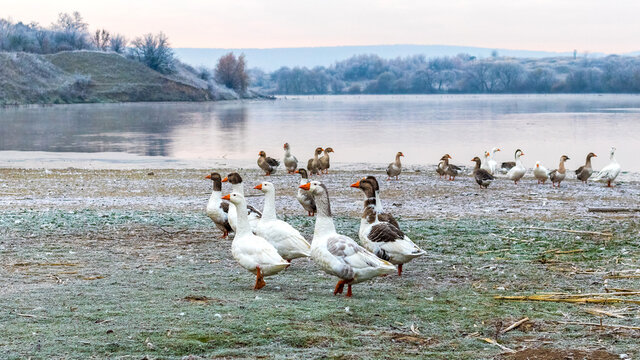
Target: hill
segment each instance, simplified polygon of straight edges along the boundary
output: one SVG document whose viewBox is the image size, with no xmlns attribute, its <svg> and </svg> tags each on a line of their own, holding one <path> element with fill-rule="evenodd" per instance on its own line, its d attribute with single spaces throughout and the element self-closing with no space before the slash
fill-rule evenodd
<svg viewBox="0 0 640 360">
<path fill-rule="evenodd" d="M 17 52 L 0 52 L 0 105 L 10 104 L 108 102 L 169 101 L 202 101 L 238 98 L 231 90 L 218 88 L 194 75 L 188 66 L 179 64 L 177 73 L 164 75 L 149 68 L 140 63 L 114 53 L 87 51 L 72 51 L 46 55 Z"/>
<path fill-rule="evenodd" d="M 280 48 L 261 49 L 251 48 L 226 49 L 220 48 L 178 48 L 174 49 L 177 56 L 184 62 L 194 66 L 204 66 L 213 67 L 218 58 L 229 52 L 233 52 L 237 54 L 244 53 L 249 61 L 250 68 L 256 67 L 269 72 L 284 66 L 293 67 L 297 66 L 311 68 L 318 66 L 329 66 L 338 61 L 344 60 L 356 55 L 367 54 L 375 54 L 385 59 L 418 55 L 423 55 L 428 58 L 432 57 L 453 56 L 463 53 L 480 58 L 490 57 L 495 50 L 500 56 L 515 57 L 537 58 L 567 56 L 573 55 L 572 51 L 564 52 L 556 52 L 523 50 L 501 49 L 462 46 L 440 45 L 373 45 L 371 46 L 344 46 L 322 47 Z M 604 54 L 592 53 L 588 56 L 599 56 Z"/>
</svg>

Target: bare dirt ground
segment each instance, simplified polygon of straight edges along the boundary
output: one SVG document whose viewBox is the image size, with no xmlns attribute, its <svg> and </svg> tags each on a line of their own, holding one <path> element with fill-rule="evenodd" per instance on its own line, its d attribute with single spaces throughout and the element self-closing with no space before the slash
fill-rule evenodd
<svg viewBox="0 0 640 360">
<path fill-rule="evenodd" d="M 502 178 L 483 191 L 466 175 L 447 182 L 430 171 L 404 173 L 398 181 L 385 181 L 381 171 L 337 171 L 319 178 L 328 185 L 339 231 L 356 239 L 362 194 L 348 185 L 365 175 L 379 176 L 385 207 L 396 215 L 409 236 L 429 254 L 407 265 L 403 277 L 391 276 L 355 286 L 353 299 L 332 296 L 335 279 L 321 272 L 310 260 L 298 260 L 284 273 L 268 279 L 265 289 L 252 291 L 253 276 L 239 267 L 231 257 L 229 240 L 218 240 L 219 233 L 203 212 L 212 187 L 203 170 L 42 170 L 0 169 L 0 334 L 0 358 L 147 358 L 178 359 L 190 354 L 204 358 L 494 358 L 634 358 L 639 356 L 637 345 L 640 329 L 640 284 L 640 212 L 590 213 L 588 207 L 640 207 L 640 181 L 632 174 L 624 174 L 618 187 L 609 190 L 600 184 L 584 185 L 571 178 L 558 190 L 526 178 L 518 186 Z M 299 176 L 281 174 L 267 178 L 254 169 L 241 171 L 250 203 L 262 208 L 262 198 L 253 186 L 266 179 L 276 184 L 278 212 L 311 240 L 314 226 L 295 199 Z M 493 297 L 547 293 L 584 294 L 576 302 L 500 300 Z M 531 320 L 503 334 L 505 328 L 526 316 Z M 535 229 L 530 227 L 582 231 L 578 233 Z M 632 294 L 618 296 L 622 289 Z"/>
</svg>

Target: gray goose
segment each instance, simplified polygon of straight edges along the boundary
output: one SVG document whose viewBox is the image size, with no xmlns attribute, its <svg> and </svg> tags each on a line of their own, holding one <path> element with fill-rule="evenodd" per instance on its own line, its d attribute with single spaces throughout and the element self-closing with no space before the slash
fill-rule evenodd
<svg viewBox="0 0 640 360">
<path fill-rule="evenodd" d="M 314 216 L 317 211 L 317 209 L 314 198 L 309 192 L 302 189 L 298 187 L 298 192 L 296 196 L 297 199 L 305 210 L 308 212 L 308 216 Z M 304 185 L 309 182 L 308 175 L 306 169 L 299 169 L 294 172 L 301 174 L 301 180 L 300 185 Z"/>
<path fill-rule="evenodd" d="M 334 152 L 334 151 L 331 147 L 327 147 L 324 151 L 324 156 L 322 156 L 319 160 L 319 169 L 321 173 L 328 174 L 328 170 L 330 167 L 330 160 L 329 153 Z"/>
<path fill-rule="evenodd" d="M 402 170 L 402 166 L 401 164 L 400 157 L 404 157 L 404 156 L 402 152 L 398 152 L 395 157 L 395 161 L 389 164 L 387 169 L 386 172 L 388 176 L 387 180 L 391 180 L 392 176 L 393 178 L 394 176 L 397 181 L 399 176 Z"/>
<path fill-rule="evenodd" d="M 371 183 L 373 187 L 376 200 L 376 210 L 378 217 L 380 221 L 388 222 L 400 229 L 399 225 L 397 221 L 391 213 L 384 212 L 382 202 L 380 198 L 379 192 L 380 192 L 379 184 L 377 180 L 374 176 L 367 176 L 361 181 L 366 181 Z"/>
<path fill-rule="evenodd" d="M 581 180 L 583 183 L 587 183 L 587 181 L 591 176 L 593 172 L 592 166 L 591 163 L 591 158 L 593 157 L 597 157 L 597 155 L 592 152 L 591 152 L 587 155 L 585 165 L 578 168 L 575 172 L 577 176 L 577 179 Z"/>
<path fill-rule="evenodd" d="M 474 167 L 473 173 L 475 181 L 481 186 L 479 187 L 486 189 L 490 185 L 493 180 L 495 180 L 494 176 L 490 174 L 487 170 L 481 168 L 482 160 L 477 156 L 470 160 L 476 162 L 475 169 Z"/>
<path fill-rule="evenodd" d="M 319 155 L 325 150 L 321 147 L 317 147 L 314 152 L 314 156 L 313 158 L 308 160 L 307 171 L 308 169 L 309 175 L 318 175 L 320 174 L 320 170 Z"/>
<path fill-rule="evenodd" d="M 283 161 L 288 174 L 289 172 L 290 174 L 294 173 L 297 168 L 298 162 L 297 158 L 291 154 L 290 149 L 290 145 L 286 142 L 283 147 L 284 147 L 285 155 Z"/>
<path fill-rule="evenodd" d="M 453 159 L 452 158 L 451 156 L 447 154 L 444 158 L 444 169 L 445 175 L 448 175 L 450 181 L 454 181 L 456 177 L 461 170 L 461 168 L 455 165 L 449 163 L 449 159 Z"/>
<path fill-rule="evenodd" d="M 566 173 L 565 162 L 570 159 L 567 155 L 562 155 L 560 159 L 560 163 L 559 164 L 558 169 L 551 170 L 549 174 L 549 177 L 552 182 L 552 186 L 555 187 L 560 187 L 560 183 L 565 179 L 566 175 Z"/>
<path fill-rule="evenodd" d="M 445 159 L 451 156 L 448 154 L 446 154 L 441 157 L 441 158 L 436 169 L 436 171 L 439 175 L 441 177 L 445 175 Z"/>
<path fill-rule="evenodd" d="M 260 151 L 259 153 L 259 157 L 257 161 L 258 166 L 263 170 L 265 171 L 265 176 L 269 176 L 276 170 L 279 165 L 279 161 L 270 157 L 267 157 L 265 152 L 264 151 Z"/>
</svg>

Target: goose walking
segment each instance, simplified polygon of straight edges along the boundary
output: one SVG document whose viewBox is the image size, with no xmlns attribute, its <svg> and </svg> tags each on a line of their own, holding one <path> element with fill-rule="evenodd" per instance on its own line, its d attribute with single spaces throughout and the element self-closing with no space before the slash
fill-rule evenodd
<svg viewBox="0 0 640 360">
<path fill-rule="evenodd" d="M 549 177 L 552 182 L 552 186 L 555 187 L 560 187 L 560 183 L 565 179 L 566 175 L 566 173 L 565 162 L 570 159 L 567 155 L 562 155 L 560 159 L 560 162 L 558 168 L 550 171 L 549 173 Z"/>
<path fill-rule="evenodd" d="M 607 187 L 613 187 L 612 183 L 617 177 L 621 171 L 621 167 L 615 158 L 615 154 L 616 148 L 612 147 L 610 151 L 610 163 L 606 166 L 596 175 L 595 180 L 598 181 L 607 181 Z"/>
<path fill-rule="evenodd" d="M 520 157 L 526 155 L 520 149 L 516 149 L 514 157 L 515 157 L 515 166 L 511 167 L 507 173 L 507 178 L 514 181 L 516 185 L 520 179 L 525 175 L 526 169 L 522 163 Z"/>
<path fill-rule="evenodd" d="M 392 177 L 395 177 L 395 180 L 398 180 L 398 176 L 399 176 L 402 170 L 402 165 L 400 159 L 400 157 L 404 157 L 403 153 L 402 152 L 398 152 L 395 157 L 395 161 L 389 164 L 387 169 L 386 172 L 388 176 L 387 180 L 391 180 Z"/>
<path fill-rule="evenodd" d="M 231 248 L 233 257 L 243 268 L 256 275 L 256 282 L 253 290 L 259 290 L 266 285 L 264 277 L 274 275 L 288 267 L 289 263 L 279 255 L 275 247 L 262 237 L 254 235 L 249 224 L 245 199 L 243 195 L 234 192 L 221 198 L 231 202 L 239 210 L 238 213 L 236 234 L 232 242 Z"/>
<path fill-rule="evenodd" d="M 237 173 L 235 172 L 230 174 L 221 181 L 224 182 L 230 182 L 232 185 L 232 192 L 238 193 L 244 197 L 244 188 L 242 182 L 242 177 Z M 251 229 L 254 230 L 259 220 L 262 215 L 257 209 L 250 205 L 244 205 L 247 209 L 248 219 Z M 232 204 L 229 208 L 228 215 L 229 223 L 231 227 L 234 231 L 236 230 L 237 218 L 237 207 Z"/>
<path fill-rule="evenodd" d="M 365 195 L 364 206 L 359 232 L 359 238 L 363 246 L 381 259 L 388 261 L 397 266 L 398 276 L 402 276 L 403 264 L 407 263 L 413 259 L 425 254 L 425 252 L 413 243 L 410 238 L 403 233 L 400 229 L 388 222 L 380 221 L 376 208 L 376 202 L 374 188 L 370 182 L 364 181 L 359 181 L 351 185 L 351 187 L 360 188 Z"/>
<path fill-rule="evenodd" d="M 279 161 L 270 157 L 267 157 L 265 152 L 264 151 L 260 151 L 259 153 L 259 157 L 257 161 L 258 166 L 263 170 L 265 171 L 265 176 L 269 176 L 274 172 L 275 172 L 280 163 L 279 162 Z"/>
<path fill-rule="evenodd" d="M 261 191 L 265 194 L 264 206 L 262 215 L 255 229 L 255 234 L 262 237 L 272 244 L 283 258 L 289 262 L 293 259 L 310 256 L 310 245 L 300 233 L 300 232 L 284 221 L 277 219 L 275 200 L 275 188 L 273 184 L 269 182 L 263 182 L 254 188 Z"/>
<path fill-rule="evenodd" d="M 575 171 L 576 177 L 584 183 L 586 184 L 588 179 L 590 178 L 593 172 L 593 170 L 591 162 L 592 157 L 597 157 L 597 155 L 592 152 L 590 152 L 587 156 L 586 158 L 585 165 L 581 166 L 577 169 Z"/>
<path fill-rule="evenodd" d="M 290 150 L 290 146 L 288 142 L 283 145 L 285 153 L 284 157 L 283 162 L 287 171 L 287 173 L 291 174 L 294 173 L 297 168 L 298 162 L 297 158 L 291 154 Z"/>
<path fill-rule="evenodd" d="M 311 245 L 311 259 L 321 267 L 323 271 L 340 279 L 334 288 L 334 294 L 343 293 L 344 285 L 348 286 L 346 297 L 352 297 L 352 285 L 386 274 L 390 274 L 396 271 L 395 266 L 387 261 L 380 259 L 350 238 L 337 233 L 332 217 L 329 196 L 326 186 L 318 181 L 312 181 L 299 187 L 310 192 L 315 200 L 318 210 L 318 214 L 316 218 L 313 239 Z"/>
<path fill-rule="evenodd" d="M 226 238 L 231 231 L 233 231 L 229 223 L 228 217 L 229 203 L 221 199 L 222 194 L 221 190 L 222 186 L 222 182 L 221 175 L 215 171 L 205 177 L 205 178 L 211 180 L 213 184 L 213 189 L 206 208 L 206 214 L 223 233 L 222 238 Z"/>
<path fill-rule="evenodd" d="M 476 182 L 479 184 L 480 188 L 487 189 L 491 182 L 495 179 L 493 175 L 486 170 L 481 168 L 481 162 L 482 162 L 480 158 L 476 156 L 471 161 L 476 163 L 475 167 L 473 171 L 473 175 Z"/>
<path fill-rule="evenodd" d="M 307 191 L 298 188 L 296 197 L 299 202 L 302 206 L 308 213 L 308 216 L 314 216 L 317 211 L 316 205 L 312 195 Z M 295 171 L 301 175 L 300 185 L 303 185 L 309 182 L 307 171 L 304 169 L 300 169 Z"/>
</svg>

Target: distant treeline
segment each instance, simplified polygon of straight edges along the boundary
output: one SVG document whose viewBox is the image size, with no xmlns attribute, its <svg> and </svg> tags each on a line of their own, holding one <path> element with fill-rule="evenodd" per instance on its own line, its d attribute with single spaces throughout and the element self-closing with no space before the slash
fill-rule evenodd
<svg viewBox="0 0 640 360">
<path fill-rule="evenodd" d="M 496 56 L 482 60 L 464 53 L 454 57 L 441 57 L 428 59 L 422 55 L 388 60 L 375 55 L 360 55 L 336 63 L 329 67 L 302 68 L 298 67 L 292 68 L 284 67 L 272 73 L 268 74 L 256 69 L 251 70 L 252 85 L 260 87 L 264 91 L 275 94 L 417 94 L 450 93 L 627 93 L 640 92 L 640 57 L 620 56 L 613 55 L 605 57 L 566 57 L 535 59 L 527 58 L 507 58 Z"/>
</svg>

